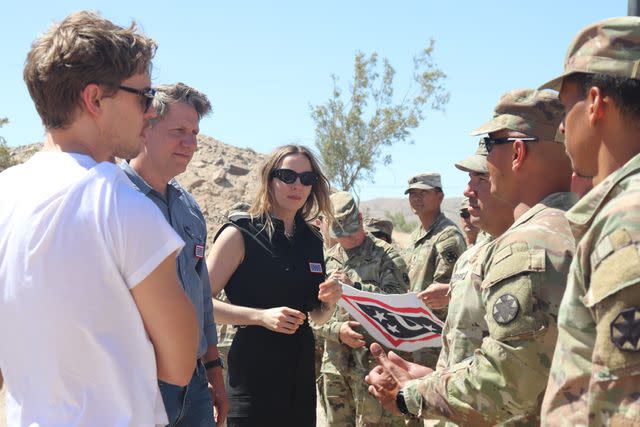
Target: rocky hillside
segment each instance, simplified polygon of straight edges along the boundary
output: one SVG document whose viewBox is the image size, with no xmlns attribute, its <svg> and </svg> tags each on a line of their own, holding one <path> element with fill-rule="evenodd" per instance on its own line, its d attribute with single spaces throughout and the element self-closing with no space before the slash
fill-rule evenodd
<svg viewBox="0 0 640 427">
<path fill-rule="evenodd" d="M 208 235 L 207 247 L 211 247 L 212 239 L 219 226 L 223 223 L 226 212 L 235 203 L 241 201 L 250 202 L 257 187 L 259 168 L 266 156 L 247 148 L 238 148 L 224 143 L 211 137 L 200 135 L 198 139 L 198 149 L 185 172 L 177 177 L 178 181 L 193 194 L 200 206 L 207 221 Z M 408 222 L 416 220 L 409 208 L 407 198 L 381 198 L 361 202 L 363 214 L 385 218 L 386 213 L 402 212 Z M 40 143 L 11 149 L 13 161 L 24 162 L 42 147 Z M 457 223 L 457 214 L 460 198 L 448 198 L 443 201 L 443 212 Z"/>
</svg>

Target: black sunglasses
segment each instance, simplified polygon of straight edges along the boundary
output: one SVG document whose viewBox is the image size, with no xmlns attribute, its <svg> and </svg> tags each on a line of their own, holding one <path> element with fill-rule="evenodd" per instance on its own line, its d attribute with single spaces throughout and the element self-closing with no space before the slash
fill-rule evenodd
<svg viewBox="0 0 640 427">
<path fill-rule="evenodd" d="M 464 219 L 466 219 L 470 218 L 470 214 L 468 210 L 466 209 L 460 211 L 460 217 Z"/>
<path fill-rule="evenodd" d="M 492 151 L 494 145 L 505 144 L 514 142 L 519 140 L 525 142 L 533 142 L 538 141 L 538 137 L 516 137 L 500 138 L 496 138 L 484 137 L 482 141 L 483 142 L 488 153 Z"/>
<path fill-rule="evenodd" d="M 150 107 L 155 95 L 156 91 L 155 89 L 151 88 L 142 89 L 142 90 L 126 86 L 120 85 L 118 89 L 137 95 L 140 99 L 141 105 L 145 114 Z"/>
<path fill-rule="evenodd" d="M 312 171 L 308 171 L 300 173 L 294 171 L 289 169 L 277 169 L 272 172 L 271 177 L 273 178 L 277 178 L 281 181 L 287 184 L 293 184 L 298 177 L 300 179 L 300 183 L 305 186 L 312 186 L 317 182 L 319 177 L 317 173 Z"/>
</svg>

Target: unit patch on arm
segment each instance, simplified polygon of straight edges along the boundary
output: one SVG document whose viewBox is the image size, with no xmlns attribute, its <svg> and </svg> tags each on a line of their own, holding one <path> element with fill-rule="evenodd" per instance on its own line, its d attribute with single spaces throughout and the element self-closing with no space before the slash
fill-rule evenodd
<svg viewBox="0 0 640 427">
<path fill-rule="evenodd" d="M 637 352 L 640 351 L 640 308 L 635 307 L 634 307 L 621 311 L 611 323 L 610 328 L 611 339 L 617 348 L 623 351 Z"/>
<path fill-rule="evenodd" d="M 494 304 L 492 313 L 495 321 L 500 324 L 507 324 L 515 319 L 520 309 L 519 303 L 516 297 L 511 294 L 507 293 L 499 297 Z"/>
</svg>

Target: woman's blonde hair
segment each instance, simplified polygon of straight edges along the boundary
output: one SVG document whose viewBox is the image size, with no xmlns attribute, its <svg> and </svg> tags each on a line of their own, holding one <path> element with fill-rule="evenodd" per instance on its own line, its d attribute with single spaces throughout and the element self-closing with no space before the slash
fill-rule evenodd
<svg viewBox="0 0 640 427">
<path fill-rule="evenodd" d="M 270 237 L 273 232 L 273 224 L 269 214 L 275 201 L 271 187 L 272 173 L 279 168 L 285 157 L 290 155 L 301 154 L 307 157 L 311 165 L 312 171 L 318 175 L 318 180 L 312 187 L 311 192 L 305 203 L 299 211 L 303 219 L 307 222 L 314 220 L 319 216 L 333 220 L 333 212 L 330 197 L 330 186 L 328 180 L 321 170 L 320 163 L 308 148 L 300 145 L 285 145 L 275 149 L 266 160 L 261 169 L 259 187 L 249 212 L 252 217 L 264 217 L 267 231 Z"/>
</svg>

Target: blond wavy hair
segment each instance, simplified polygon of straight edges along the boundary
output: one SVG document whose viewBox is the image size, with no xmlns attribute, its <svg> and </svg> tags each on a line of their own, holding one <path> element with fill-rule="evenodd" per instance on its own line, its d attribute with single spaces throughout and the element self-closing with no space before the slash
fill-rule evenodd
<svg viewBox="0 0 640 427">
<path fill-rule="evenodd" d="M 250 208 L 249 213 L 252 217 L 265 217 L 265 227 L 269 236 L 273 234 L 274 226 L 269 214 L 275 201 L 271 186 L 272 173 L 280 167 L 285 157 L 290 155 L 301 154 L 307 157 L 311 165 L 312 171 L 318 174 L 318 180 L 312 187 L 311 191 L 304 205 L 300 208 L 299 213 L 306 222 L 312 221 L 320 216 L 326 218 L 331 222 L 333 218 L 333 211 L 330 199 L 330 185 L 328 180 L 321 169 L 320 163 L 313 153 L 305 146 L 297 145 L 285 145 L 277 148 L 271 153 L 261 168 L 259 187 Z"/>
</svg>

